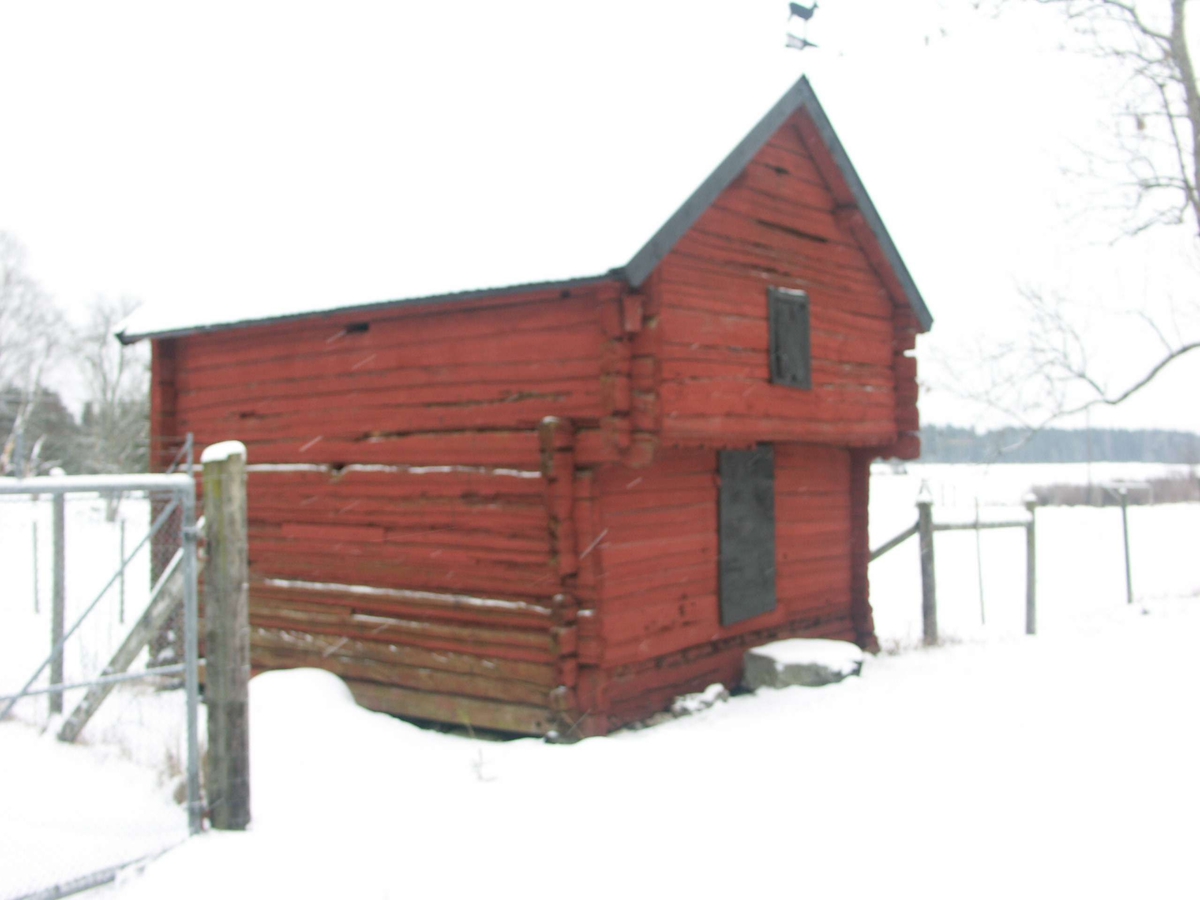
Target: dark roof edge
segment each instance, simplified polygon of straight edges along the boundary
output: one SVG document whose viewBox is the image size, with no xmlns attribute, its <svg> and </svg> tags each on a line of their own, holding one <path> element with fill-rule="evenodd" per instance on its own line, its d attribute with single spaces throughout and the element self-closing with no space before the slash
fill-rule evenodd
<svg viewBox="0 0 1200 900">
<path fill-rule="evenodd" d="M 121 330 L 114 334 L 122 344 L 129 345 L 148 338 L 172 338 L 319 317 L 326 317 L 344 314 L 367 313 L 398 307 L 435 305 L 450 302 L 462 302 L 536 291 L 553 290 L 570 290 L 610 281 L 622 280 L 623 276 L 614 272 L 558 281 L 526 283 L 502 287 L 382 301 L 250 319 L 131 334 Z"/>
<path fill-rule="evenodd" d="M 794 112 L 802 108 L 809 113 L 867 224 L 878 241 L 886 260 L 893 269 L 907 300 L 925 331 L 932 325 L 932 316 L 831 124 L 806 77 L 802 76 L 756 125 L 704 182 L 619 272 L 633 287 L 639 287 L 678 242 Z"/>
<path fill-rule="evenodd" d="M 807 95 L 802 105 L 812 118 L 824 142 L 847 185 L 863 218 L 878 242 L 923 330 L 928 331 L 932 325 L 933 317 L 918 289 L 834 129 L 806 78 L 801 78 L 799 84 Z"/>
</svg>

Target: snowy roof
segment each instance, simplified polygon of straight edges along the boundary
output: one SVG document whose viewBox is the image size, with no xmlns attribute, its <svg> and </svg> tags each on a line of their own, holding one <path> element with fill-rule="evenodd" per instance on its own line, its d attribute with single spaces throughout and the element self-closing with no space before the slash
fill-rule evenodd
<svg viewBox="0 0 1200 900">
<path fill-rule="evenodd" d="M 278 287 L 255 290 L 232 285 L 220 296 L 143 306 L 117 328 L 117 337 L 127 344 L 149 337 L 175 336 L 331 312 L 463 300 L 539 287 L 566 287 L 615 278 L 638 288 L 683 235 L 793 113 L 803 108 L 812 118 L 914 312 L 925 329 L 933 319 L 806 78 L 800 78 L 752 128 L 721 137 L 705 134 L 710 145 L 722 139 L 726 146 L 745 134 L 725 159 L 685 200 L 686 191 L 702 177 L 665 141 L 646 140 L 617 131 L 565 136 L 556 157 L 533 149 L 510 151 L 507 159 L 533 163 L 520 170 L 482 167 L 491 180 L 483 183 L 449 164 L 446 171 L 423 170 L 413 179 L 427 189 L 411 191 L 407 207 L 395 213 L 411 222 L 403 249 L 388 249 L 371 269 L 343 270 L 335 288 L 328 279 L 280 278 Z M 610 164 L 577 169 L 561 158 L 570 153 L 571 141 L 601 141 Z M 674 144 L 694 136 L 674 130 Z"/>
</svg>

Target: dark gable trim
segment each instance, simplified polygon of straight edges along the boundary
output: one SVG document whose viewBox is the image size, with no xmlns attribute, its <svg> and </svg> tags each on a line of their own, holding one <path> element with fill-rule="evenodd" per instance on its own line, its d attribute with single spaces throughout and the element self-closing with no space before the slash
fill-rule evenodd
<svg viewBox="0 0 1200 900">
<path fill-rule="evenodd" d="M 618 273 L 634 287 L 639 287 L 716 199 L 736 178 L 782 125 L 799 109 L 804 109 L 811 117 L 865 220 L 881 247 L 923 329 L 928 330 L 932 324 L 932 317 L 850 160 L 806 77 L 802 77 L 775 105 L 683 205 Z"/>
<path fill-rule="evenodd" d="M 869 228 L 877 240 L 884 255 L 901 286 L 912 309 L 925 332 L 932 326 L 933 318 L 855 169 L 806 78 L 802 78 L 799 83 L 808 95 L 804 107 L 813 120 Z"/>
<path fill-rule="evenodd" d="M 617 280 L 617 276 L 606 274 L 562 281 L 531 283 L 495 288 L 413 298 L 391 300 L 238 321 L 224 322 L 178 329 L 136 333 L 117 332 L 115 336 L 123 344 L 132 344 L 147 338 L 171 338 L 234 329 L 252 327 L 311 318 L 339 316 L 343 314 L 362 314 L 395 308 L 429 306 L 482 299 L 499 298 L 514 294 L 553 290 L 567 291 Z"/>
</svg>

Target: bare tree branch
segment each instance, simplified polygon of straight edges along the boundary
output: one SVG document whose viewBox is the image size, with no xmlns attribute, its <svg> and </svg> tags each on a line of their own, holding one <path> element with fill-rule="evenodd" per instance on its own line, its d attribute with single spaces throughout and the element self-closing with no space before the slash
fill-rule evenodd
<svg viewBox="0 0 1200 900">
<path fill-rule="evenodd" d="M 4 232 L 0 232 L 0 404 L 14 404 L 16 409 L 2 410 L 12 414 L 12 425 L 0 446 L 0 474 L 5 474 L 20 462 L 16 459 L 26 426 L 32 417 L 41 394 L 44 375 L 62 348 L 66 334 L 66 327 L 61 315 L 50 299 L 25 269 L 24 250 L 16 240 Z"/>
<path fill-rule="evenodd" d="M 1057 9 L 1095 55 L 1110 61 L 1122 75 L 1115 93 L 1115 154 L 1083 148 L 1087 177 L 1102 187 L 1100 208 L 1125 210 L 1117 241 L 1167 226 L 1189 225 L 1193 238 L 1200 236 L 1200 92 L 1186 34 L 1186 0 L 1026 0 L 1037 6 Z M 1045 296 L 1042 291 L 1024 289 L 1028 334 L 1024 342 L 1004 344 L 982 361 L 982 385 L 964 392 L 981 406 L 1019 424 L 1029 435 L 1052 423 L 1097 407 L 1116 407 L 1134 397 L 1176 361 L 1200 347 L 1200 298 L 1190 301 L 1197 314 L 1191 335 L 1181 327 L 1173 300 L 1165 324 L 1146 310 L 1158 301 L 1147 297 L 1129 310 L 1154 336 L 1158 350 L 1124 389 L 1109 390 L 1104 377 L 1106 344 L 1092 342 L 1079 326 L 1088 305 Z M 997 12 L 1022 0 L 993 0 Z"/>
</svg>

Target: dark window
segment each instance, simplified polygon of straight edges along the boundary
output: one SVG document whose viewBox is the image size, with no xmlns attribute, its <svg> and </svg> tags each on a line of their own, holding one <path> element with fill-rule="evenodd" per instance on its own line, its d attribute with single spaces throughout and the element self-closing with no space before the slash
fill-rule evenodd
<svg viewBox="0 0 1200 900">
<path fill-rule="evenodd" d="M 774 454 L 770 444 L 748 451 L 721 451 L 719 461 L 720 486 L 719 501 L 719 558 L 721 624 L 730 625 L 776 609 Z"/>
<path fill-rule="evenodd" d="M 809 297 L 804 292 L 773 288 L 769 290 L 770 342 L 770 371 L 772 383 L 808 390 L 812 388 L 810 317 Z"/>
</svg>

